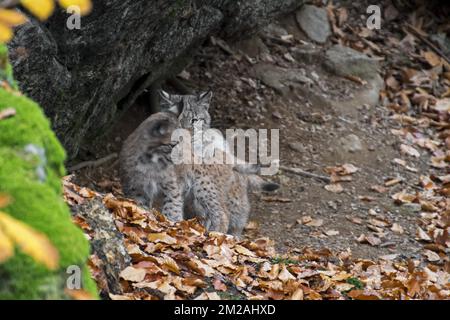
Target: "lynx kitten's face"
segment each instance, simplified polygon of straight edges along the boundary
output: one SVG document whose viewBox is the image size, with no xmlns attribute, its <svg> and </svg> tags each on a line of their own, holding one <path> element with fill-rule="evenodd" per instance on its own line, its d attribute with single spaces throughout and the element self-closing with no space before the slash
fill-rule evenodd
<svg viewBox="0 0 450 320">
<path fill-rule="evenodd" d="M 166 112 L 171 112 L 176 114 L 180 123 L 180 128 L 189 129 L 196 127 L 204 129 L 210 128 L 211 122 L 211 118 L 208 111 L 209 110 L 212 93 L 208 92 L 202 93 L 198 95 L 180 95 L 170 94 L 164 91 L 161 91 L 161 111 Z"/>
</svg>

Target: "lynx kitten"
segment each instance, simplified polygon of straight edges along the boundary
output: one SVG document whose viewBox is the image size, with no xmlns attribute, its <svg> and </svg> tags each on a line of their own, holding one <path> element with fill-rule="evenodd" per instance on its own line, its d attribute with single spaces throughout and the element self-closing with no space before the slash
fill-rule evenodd
<svg viewBox="0 0 450 320">
<path fill-rule="evenodd" d="M 153 115 L 143 122 L 130 136 L 125 142 L 120 155 L 120 170 L 124 193 L 151 207 L 156 197 L 162 196 L 162 213 L 173 220 L 178 221 L 191 216 L 201 217 L 207 230 L 240 235 L 247 222 L 250 210 L 248 191 L 252 189 L 271 191 L 277 189 L 278 185 L 266 182 L 256 175 L 243 174 L 233 170 L 232 166 L 220 164 L 209 165 L 181 164 L 175 165 L 172 161 L 172 151 L 175 144 L 171 139 L 173 131 L 180 126 L 176 114 L 168 112 L 162 112 Z"/>
</svg>

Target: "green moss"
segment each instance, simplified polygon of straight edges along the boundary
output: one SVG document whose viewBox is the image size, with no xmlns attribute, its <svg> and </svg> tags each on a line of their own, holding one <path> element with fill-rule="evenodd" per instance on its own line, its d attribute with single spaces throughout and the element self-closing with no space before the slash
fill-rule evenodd
<svg viewBox="0 0 450 320">
<path fill-rule="evenodd" d="M 95 284 L 91 278 L 86 266 L 86 262 L 89 254 L 89 245 L 81 230 L 72 223 L 69 210 L 67 206 L 62 199 L 61 177 L 65 172 L 64 166 L 65 152 L 51 129 L 48 121 L 37 104 L 15 91 L 10 92 L 0 87 L 0 111 L 10 107 L 16 109 L 16 115 L 7 119 L 0 120 L 0 193 L 5 193 L 11 196 L 13 201 L 10 205 L 2 210 L 46 235 L 57 249 L 60 255 L 60 269 L 52 272 L 37 263 L 29 257 L 17 251 L 15 256 L 0 266 L 0 299 L 60 299 L 69 298 L 64 294 L 65 282 L 67 277 L 66 270 L 69 265 L 78 265 L 83 271 L 83 288 L 97 297 L 97 292 Z M 41 150 L 46 153 L 44 158 L 26 149 L 30 144 L 37 150 Z"/>
</svg>

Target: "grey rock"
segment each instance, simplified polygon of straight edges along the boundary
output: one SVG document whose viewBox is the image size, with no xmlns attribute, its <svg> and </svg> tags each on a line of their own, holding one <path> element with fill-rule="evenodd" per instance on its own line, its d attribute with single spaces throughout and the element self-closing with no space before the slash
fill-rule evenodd
<svg viewBox="0 0 450 320">
<path fill-rule="evenodd" d="M 305 152 L 305 148 L 303 144 L 299 142 L 292 142 L 288 144 L 289 148 L 293 150 L 298 152 L 303 153 Z"/>
<path fill-rule="evenodd" d="M 407 204 L 403 204 L 404 209 L 411 212 L 416 213 L 421 211 L 421 204 L 415 203 L 405 203 Z"/>
<path fill-rule="evenodd" d="M 70 30 L 66 28 L 67 14 L 61 10 L 56 12 L 45 24 L 31 18 L 29 22 L 17 28 L 14 40 L 8 45 L 15 75 L 23 92 L 39 103 L 50 118 L 54 129 L 68 152 L 70 159 L 76 155 L 81 145 L 88 145 L 107 130 L 120 118 L 146 88 L 156 81 L 167 79 L 179 73 L 188 62 L 188 58 L 203 41 L 213 34 L 227 40 L 250 35 L 277 15 L 294 11 L 302 4 L 303 0 L 250 0 L 246 1 L 218 0 L 181 1 L 177 0 L 159 1 L 137 0 L 96 0 L 91 15 L 81 18 L 81 30 Z"/>
<path fill-rule="evenodd" d="M 370 79 L 376 77 L 378 74 L 379 65 L 377 61 L 360 52 L 344 46 L 339 45 L 335 45 L 326 51 L 325 56 L 324 67 L 334 74 L 341 76 L 349 76 L 347 75 L 357 76 L 363 79 Z"/>
<path fill-rule="evenodd" d="M 331 30 L 328 18 L 326 9 L 310 5 L 305 5 L 296 13 L 296 18 L 301 28 L 310 39 L 318 43 L 322 44 L 326 42 L 328 37 L 331 35 Z"/>
<path fill-rule="evenodd" d="M 360 139 L 357 135 L 353 134 L 349 134 L 348 136 L 343 137 L 339 139 L 340 144 L 343 149 L 348 152 L 357 152 L 362 150 L 363 146 Z"/>
<path fill-rule="evenodd" d="M 289 69 L 280 67 L 267 63 L 259 63 L 254 66 L 252 71 L 254 76 L 261 81 L 266 85 L 272 88 L 281 94 L 286 94 L 289 90 L 289 86 L 302 85 L 310 85 L 314 82 L 312 80 L 304 75 L 304 70 L 297 68 Z"/>
<path fill-rule="evenodd" d="M 35 170 L 37 178 L 41 183 L 45 183 L 47 179 L 47 175 L 46 170 L 47 161 L 45 149 L 34 144 L 29 144 L 25 146 L 24 151 L 27 153 L 37 157 L 39 161 L 37 165 Z"/>
</svg>

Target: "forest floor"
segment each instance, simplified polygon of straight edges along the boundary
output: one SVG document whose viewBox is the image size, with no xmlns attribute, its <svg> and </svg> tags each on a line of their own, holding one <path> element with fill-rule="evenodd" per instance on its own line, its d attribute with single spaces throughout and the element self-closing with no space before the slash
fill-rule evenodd
<svg viewBox="0 0 450 320">
<path fill-rule="evenodd" d="M 449 55 L 429 46 L 426 40 L 441 31 L 449 30 L 449 24 L 422 7 L 415 11 L 402 11 L 387 1 L 383 2 L 383 23 L 380 30 L 369 30 L 366 26 L 365 6 L 361 3 L 355 6 L 345 2 L 326 7 L 332 34 L 324 44 L 314 44 L 301 29 L 294 14 L 281 18 L 247 40 L 231 44 L 213 38 L 201 48 L 179 78 L 190 87 L 199 90 L 211 89 L 214 94 L 211 113 L 214 127 L 224 130 L 228 128 L 280 129 L 280 166 L 295 168 L 330 178 L 328 182 L 283 170 L 266 179 L 278 182 L 282 187 L 274 193 L 252 195 L 252 216 L 245 235 L 250 241 L 264 236 L 273 239 L 278 253 L 291 252 L 295 249 L 309 247 L 317 249 L 327 248 L 334 252 L 351 251 L 354 257 L 366 259 L 413 259 L 424 260 L 448 268 L 449 182 L 448 168 L 450 84 Z M 120 194 L 117 161 L 111 161 L 99 167 L 82 169 L 76 173 L 76 183 L 99 191 Z M 148 115 L 147 107 L 137 102 L 109 136 L 108 142 L 95 149 L 94 155 L 97 159 L 120 150 L 121 143 Z M 366 53 L 373 60 L 360 62 L 357 55 L 334 63 L 329 49 L 338 44 Z M 363 65 L 356 76 L 341 75 L 355 64 L 352 59 Z"/>
</svg>

